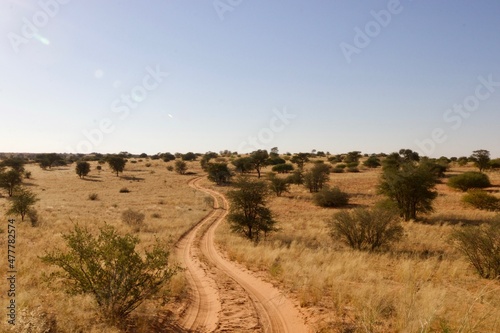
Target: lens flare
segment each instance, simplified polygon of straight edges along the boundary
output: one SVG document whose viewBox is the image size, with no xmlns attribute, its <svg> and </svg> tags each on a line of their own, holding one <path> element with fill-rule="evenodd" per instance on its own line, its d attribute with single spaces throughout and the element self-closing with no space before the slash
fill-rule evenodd
<svg viewBox="0 0 500 333">
<path fill-rule="evenodd" d="M 37 34 L 33 36 L 34 38 L 43 44 L 48 46 L 50 45 L 50 41 L 46 38 L 40 35 Z"/>
</svg>

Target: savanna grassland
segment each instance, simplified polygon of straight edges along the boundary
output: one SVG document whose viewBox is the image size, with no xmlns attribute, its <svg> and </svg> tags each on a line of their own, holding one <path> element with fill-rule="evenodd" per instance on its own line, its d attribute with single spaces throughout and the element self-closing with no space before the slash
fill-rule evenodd
<svg viewBox="0 0 500 333">
<path fill-rule="evenodd" d="M 157 240 L 170 250 L 181 235 L 198 222 L 210 209 L 203 194 L 188 187 L 186 182 L 193 177 L 179 175 L 166 169 L 167 162 L 145 161 L 134 163 L 129 162 L 123 174 L 118 177 L 104 164 L 101 171 L 96 170 L 97 162 L 91 162 L 91 173 L 84 179 L 79 179 L 75 172 L 75 164 L 43 170 L 36 164 L 25 165 L 26 170 L 32 172 L 31 179 L 24 179 L 24 185 L 36 194 L 39 200 L 35 205 L 40 220 L 38 227 L 32 227 L 28 219 L 23 222 L 15 215 L 17 225 L 16 253 L 17 271 L 16 299 L 18 308 L 17 329 L 24 332 L 48 332 L 48 327 L 57 328 L 56 332 L 115 332 L 114 328 L 108 326 L 101 319 L 92 298 L 83 296 L 69 296 L 64 290 L 64 283 L 58 279 L 49 279 L 48 275 L 56 269 L 42 262 L 38 257 L 55 249 L 66 249 L 62 236 L 73 230 L 75 223 L 95 233 L 106 224 L 113 226 L 122 234 L 131 233 L 140 238 L 139 250 L 153 246 Z M 177 310 L 172 306 L 165 306 L 162 298 L 146 303 L 136 310 L 137 317 L 149 322 L 170 320 L 171 312 Z M 3 192 L 0 201 L 0 214 L 5 221 L 0 229 L 4 232 L 0 235 L 0 255 L 6 259 L 6 232 L 8 201 Z M 122 222 L 120 214 L 128 208 L 146 215 L 143 224 L 139 230 Z M 175 298 L 182 298 L 185 288 L 182 274 L 177 274 L 165 289 L 170 289 L 168 304 Z M 0 283 L 0 293 L 6 295 L 7 283 Z M 0 331 L 7 332 L 6 320 L 1 321 Z M 91 194 L 98 194 L 95 200 L 88 199 Z M 30 325 L 39 328 L 29 330 Z M 7 265 L 5 260 L 2 273 Z M 130 192 L 124 193 L 125 188 Z"/>
<path fill-rule="evenodd" d="M 293 293 L 315 330 L 319 332 L 500 332 L 500 282 L 482 279 L 455 248 L 450 239 L 451 231 L 464 225 L 480 223 L 494 217 L 495 213 L 466 208 L 461 201 L 463 193 L 449 189 L 446 177 L 436 188 L 439 194 L 434 203 L 435 211 L 418 222 L 403 223 L 405 234 L 403 240 L 393 246 L 391 250 L 372 253 L 353 251 L 337 240 L 331 238 L 326 223 L 338 209 L 321 208 L 314 205 L 309 191 L 302 186 L 292 185 L 291 192 L 281 197 L 271 196 L 268 204 L 279 222 L 280 231 L 268 237 L 257 246 L 231 234 L 226 224 L 218 230 L 218 243 L 231 259 L 241 262 L 250 269 L 261 273 L 263 277 Z M 350 207 L 371 207 L 383 197 L 376 193 L 381 173 L 379 169 L 362 169 L 360 173 L 349 173 L 331 174 L 329 184 L 340 188 L 350 194 Z M 489 172 L 489 176 L 493 185 L 491 189 L 497 196 L 500 183 L 500 173 Z M 452 167 L 446 176 L 474 170 L 474 166 L 464 167 Z"/>
<path fill-rule="evenodd" d="M 450 240 L 450 232 L 467 224 L 476 224 L 493 217 L 495 213 L 467 208 L 461 202 L 462 192 L 452 190 L 446 185 L 447 177 L 436 188 L 439 194 L 434 203 L 435 211 L 417 222 L 403 222 L 405 232 L 404 239 L 387 250 L 370 253 L 351 250 L 339 241 L 330 237 L 327 222 L 339 208 L 321 208 L 313 204 L 311 193 L 303 186 L 292 185 L 290 192 L 281 197 L 269 196 L 268 205 L 278 222 L 279 231 L 271 234 L 257 244 L 231 233 L 226 223 L 217 229 L 216 242 L 223 253 L 292 296 L 312 328 L 317 332 L 500 332 L 500 281 L 481 279 Z M 115 227 L 121 233 L 131 233 L 140 237 L 140 248 L 149 248 L 158 238 L 170 252 L 179 237 L 208 213 L 211 208 L 206 196 L 186 185 L 195 175 L 180 175 L 165 168 L 173 162 L 143 160 L 132 163 L 132 158 L 119 178 L 105 164 L 100 172 L 96 170 L 97 162 L 92 162 L 90 175 L 79 180 L 74 165 L 43 170 L 33 163 L 25 166 L 32 174 L 31 179 L 24 179 L 24 185 L 38 195 L 39 201 L 35 204 L 40 220 L 37 228 L 17 217 L 17 298 L 19 327 L 54 327 L 56 332 L 119 332 L 102 321 L 92 297 L 67 295 L 62 280 L 47 278 L 55 269 L 41 262 L 39 256 L 55 248 L 65 248 L 62 235 L 72 230 L 75 224 L 86 227 L 95 232 L 106 223 Z M 163 323 L 175 320 L 175 316 L 186 300 L 186 283 L 181 273 L 177 274 L 165 289 L 169 293 L 166 299 L 159 298 L 145 303 L 134 313 L 137 332 L 151 331 L 151 322 Z M 360 173 L 332 173 L 328 185 L 337 186 L 350 195 L 349 208 L 371 207 L 383 197 L 376 192 L 382 171 L 360 167 Z M 5 221 L 0 228 L 0 256 L 6 258 L 6 229 L 8 200 L 3 190 L 0 199 L 0 214 Z M 145 214 L 144 224 L 138 229 L 123 223 L 120 214 L 128 208 Z M 497 196 L 500 185 L 500 172 L 488 172 L 493 186 L 489 190 Z M 473 166 L 459 167 L 452 164 L 447 176 L 473 170 Z M 188 170 L 199 176 L 204 174 L 198 161 L 188 162 Z M 205 178 L 202 184 L 224 194 L 231 186 L 217 186 Z M 0 292 L 5 296 L 7 284 L 1 283 Z M 6 322 L 2 320 L 0 330 L 7 331 Z M 92 193 L 98 194 L 95 200 L 88 199 Z M 270 167 L 265 167 L 262 174 L 272 171 Z M 129 193 L 120 193 L 122 188 L 127 188 Z"/>
</svg>

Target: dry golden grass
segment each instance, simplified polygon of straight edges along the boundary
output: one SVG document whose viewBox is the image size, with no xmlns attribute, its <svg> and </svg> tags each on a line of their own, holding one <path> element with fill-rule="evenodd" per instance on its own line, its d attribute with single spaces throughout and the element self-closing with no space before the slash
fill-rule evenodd
<svg viewBox="0 0 500 333">
<path fill-rule="evenodd" d="M 281 230 L 256 246 L 229 232 L 227 224 L 223 224 L 217 232 L 217 241 L 231 259 L 237 260 L 266 279 L 280 286 L 296 297 L 311 325 L 317 332 L 500 332 L 500 282 L 480 279 L 469 265 L 450 243 L 449 236 L 454 227 L 463 223 L 477 223 L 495 214 L 464 207 L 460 201 L 463 194 L 449 189 L 445 184 L 439 184 L 434 213 L 426 217 L 426 223 L 405 223 L 405 238 L 388 252 L 366 253 L 349 250 L 341 243 L 330 238 L 326 223 L 336 210 L 316 207 L 311 200 L 312 196 L 304 187 L 292 186 L 291 192 L 281 197 L 271 197 L 269 204 L 279 223 Z M 92 171 L 86 180 L 79 180 L 73 166 L 45 171 L 34 165 L 26 166 L 33 176 L 26 183 L 41 199 L 36 205 L 41 221 L 40 227 L 32 228 L 28 222 L 18 223 L 17 236 L 17 290 L 18 320 L 21 325 L 35 324 L 41 329 L 55 323 L 58 332 L 119 332 L 100 321 L 93 299 L 87 296 L 67 296 L 60 281 L 49 281 L 44 277 L 55 269 L 42 264 L 38 257 L 48 250 L 63 247 L 62 234 L 72 230 L 74 222 L 96 231 L 104 222 L 114 226 L 122 233 L 135 233 L 141 240 L 141 247 L 151 246 L 157 237 L 169 248 L 191 226 L 200 220 L 208 211 L 206 196 L 187 187 L 190 176 L 181 176 L 166 170 L 167 162 L 145 160 L 136 164 L 128 163 L 122 177 L 116 177 L 105 164 L 99 173 L 92 163 Z M 351 195 L 350 206 L 370 207 L 381 198 L 376 190 L 381 170 L 362 169 L 360 173 L 331 174 L 330 185 L 339 187 Z M 157 302 L 147 302 L 137 312 L 143 319 L 137 323 L 136 332 L 147 331 L 146 321 L 168 316 L 172 306 L 162 306 Z M 144 225 L 138 230 L 121 222 L 121 215 L 127 208 L 146 214 Z M 185 295 L 187 281 L 178 273 L 169 285 L 171 297 L 178 299 Z M 7 221 L 8 199 L 0 196 L 0 215 Z M 490 190 L 498 196 L 500 173 L 489 173 L 494 186 Z M 6 259 L 6 236 L 4 232 L 0 237 L 0 256 Z M 190 170 L 202 174 L 198 162 L 188 163 Z M 229 187 L 217 187 L 204 179 L 204 184 L 224 193 Z M 467 168 L 452 168 L 451 174 L 471 170 Z M 5 295 L 7 283 L 1 283 L 0 292 Z M 98 200 L 88 200 L 91 193 L 98 193 Z M 1 321 L 0 331 L 7 331 L 6 323 Z M 119 193 L 126 186 L 130 193 Z"/>
<path fill-rule="evenodd" d="M 460 201 L 463 193 L 451 190 L 445 185 L 446 179 L 436 187 L 440 194 L 435 203 L 435 212 L 425 218 L 425 223 L 404 223 L 405 238 L 388 252 L 376 253 L 365 253 L 351 250 L 329 237 L 326 222 L 337 209 L 326 209 L 313 206 L 310 193 L 302 187 L 293 186 L 291 192 L 282 198 L 271 197 L 269 205 L 279 223 L 280 231 L 270 236 L 257 246 L 230 233 L 226 224 L 218 230 L 217 240 L 229 257 L 240 262 L 295 295 L 307 314 L 314 329 L 319 332 L 500 332 L 500 282 L 481 279 L 450 243 L 449 236 L 457 224 L 478 223 L 492 217 L 494 213 L 465 208 Z M 332 174 L 330 185 L 337 186 L 351 195 L 351 206 L 371 206 L 381 198 L 376 190 L 380 175 L 380 170 L 363 169 L 361 173 Z M 490 173 L 491 182 L 496 186 L 489 190 L 497 191 L 500 184 L 500 173 Z M 451 173 L 462 172 L 471 168 L 452 168 Z"/>
<path fill-rule="evenodd" d="M 118 332 L 99 320 L 96 305 L 91 297 L 77 296 L 68 296 L 64 291 L 62 281 L 50 281 L 45 277 L 55 269 L 42 263 L 38 257 L 55 248 L 64 248 L 64 242 L 61 235 L 70 231 L 76 223 L 95 232 L 106 223 L 115 227 L 121 233 L 134 233 L 141 239 L 140 249 L 151 247 L 157 238 L 163 242 L 169 250 L 180 235 L 201 219 L 208 211 L 204 195 L 189 188 L 186 183 L 193 176 L 181 176 L 166 170 L 167 163 L 160 161 L 145 161 L 141 163 L 128 163 L 124 173 L 118 177 L 110 171 L 107 165 L 103 165 L 103 170 L 99 172 L 95 169 L 96 163 L 92 162 L 92 170 L 85 180 L 79 179 L 74 170 L 74 166 L 55 168 L 45 171 L 34 165 L 28 165 L 26 169 L 32 172 L 32 179 L 25 180 L 25 185 L 38 195 L 40 200 L 35 205 L 41 220 L 40 226 L 33 229 L 28 221 L 22 222 L 17 218 L 17 234 L 16 255 L 18 275 L 17 285 L 18 329 L 31 323 L 43 327 L 42 322 L 56 322 L 57 332 Z M 146 218 L 138 233 L 133 226 L 127 225 L 121 221 L 121 214 L 129 208 L 145 214 Z M 138 309 L 138 313 L 147 313 L 148 317 L 158 314 L 167 315 L 169 308 L 163 307 L 157 302 L 151 302 Z M 178 274 L 171 283 L 171 297 L 180 297 L 185 291 L 182 274 Z M 4 221 L 1 228 L 5 231 L 7 219 L 8 200 L 3 196 L 0 200 L 0 215 Z M 6 259 L 6 233 L 1 233 L 0 238 L 0 256 Z M 1 321 L 0 331 L 5 333 L 8 329 L 5 319 Z M 6 295 L 6 283 L 0 283 L 0 293 Z M 90 193 L 98 193 L 98 200 L 92 200 L 88 198 Z M 125 194 L 118 191 L 125 186 L 131 191 Z M 148 162 L 152 163 L 151 167 L 144 166 Z M 8 264 L 5 259 L 4 268 Z M 197 162 L 193 167 L 198 168 Z"/>
</svg>

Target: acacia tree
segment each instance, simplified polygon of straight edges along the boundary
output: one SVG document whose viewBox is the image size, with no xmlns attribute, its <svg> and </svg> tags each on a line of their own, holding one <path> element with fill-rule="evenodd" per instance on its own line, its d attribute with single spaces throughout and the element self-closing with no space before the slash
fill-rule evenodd
<svg viewBox="0 0 500 333">
<path fill-rule="evenodd" d="M 15 187 L 21 184 L 22 182 L 22 177 L 20 173 L 15 170 L 9 170 L 9 171 L 2 173 L 0 173 L 0 187 L 1 187 L 7 190 L 8 192 L 9 197 L 12 197 Z"/>
<path fill-rule="evenodd" d="M 209 164 L 211 159 L 219 157 L 218 156 L 218 154 L 214 152 L 211 152 L 209 151 L 202 156 L 200 163 L 201 166 L 204 171 L 207 171 L 208 165 Z"/>
<path fill-rule="evenodd" d="M 117 155 L 112 155 L 114 156 L 109 156 L 107 159 L 108 164 L 113 171 L 116 172 L 117 177 L 121 171 L 122 173 L 127 162 L 127 161 L 123 156 Z"/>
<path fill-rule="evenodd" d="M 55 165 L 64 165 L 67 163 L 66 162 L 62 156 L 56 153 L 52 153 L 48 154 L 40 154 L 36 156 L 36 159 L 42 169 L 51 168 Z"/>
<path fill-rule="evenodd" d="M 490 152 L 487 150 L 482 149 L 480 150 L 473 151 L 473 154 L 471 155 L 471 159 L 474 160 L 475 165 L 478 167 L 480 173 L 481 172 L 489 167 L 490 159 Z"/>
<path fill-rule="evenodd" d="M 291 162 L 297 164 L 297 165 L 299 169 L 303 169 L 304 165 L 309 161 L 309 158 L 310 154 L 306 153 L 299 153 L 291 157 Z"/>
<path fill-rule="evenodd" d="M 10 214 L 16 214 L 21 216 L 21 220 L 24 221 L 24 218 L 36 201 L 38 201 L 37 196 L 30 191 L 26 189 L 21 188 L 16 190 L 16 194 L 13 199 L 11 207 L 8 212 Z"/>
<path fill-rule="evenodd" d="M 254 167 L 253 162 L 251 157 L 242 157 L 236 159 L 232 161 L 232 163 L 235 167 L 237 172 L 244 173 L 250 172 Z"/>
<path fill-rule="evenodd" d="M 433 190 L 437 182 L 437 178 L 436 173 L 425 164 L 418 165 L 412 162 L 406 162 L 397 167 L 390 167 L 384 169 L 379 188 L 380 193 L 385 195 L 398 206 L 401 216 L 403 216 L 405 221 L 412 219 L 416 219 L 418 212 L 424 213 L 432 211 L 432 201 L 437 197 L 437 193 Z"/>
<path fill-rule="evenodd" d="M 258 174 L 258 178 L 262 177 L 261 176 L 261 171 L 262 167 L 266 166 L 268 162 L 269 155 L 267 151 L 268 150 L 260 150 L 259 148 L 259 150 L 252 152 L 250 155 L 253 167 L 254 167 Z"/>
<path fill-rule="evenodd" d="M 227 163 L 208 163 L 207 169 L 208 175 L 208 179 L 214 182 L 218 185 L 223 185 L 229 183 L 232 176 L 232 175 L 228 167 Z"/>
<path fill-rule="evenodd" d="M 21 174 L 25 171 L 24 166 L 26 161 L 24 159 L 17 157 L 12 157 L 3 161 L 0 164 L 3 167 L 9 167 Z"/>
<path fill-rule="evenodd" d="M 266 206 L 266 199 L 269 194 L 269 190 L 267 184 L 262 181 L 257 181 L 251 180 L 243 176 L 235 183 L 236 189 L 228 193 L 228 197 L 231 203 L 228 219 L 232 231 L 243 235 L 250 240 L 258 242 L 262 233 L 266 234 L 277 230 L 275 227 L 276 222 L 273 218 L 271 211 Z"/>
<path fill-rule="evenodd" d="M 311 193 L 316 192 L 322 189 L 329 179 L 330 170 L 329 166 L 323 163 L 317 163 L 310 171 L 304 174 L 304 185 L 308 188 Z"/>
<path fill-rule="evenodd" d="M 85 178 L 83 177 L 87 176 L 90 171 L 90 165 L 88 162 L 84 161 L 79 161 L 78 163 L 77 161 L 76 169 L 75 167 L 76 172 L 80 178 Z"/>
<path fill-rule="evenodd" d="M 99 235 L 95 236 L 88 230 L 76 225 L 73 231 L 62 236 L 69 250 L 65 253 L 61 250 L 55 250 L 40 258 L 43 262 L 60 267 L 65 272 L 61 275 L 68 282 L 64 285 L 74 294 L 89 294 L 94 297 L 104 318 L 113 325 L 121 324 L 125 318 L 145 300 L 159 293 L 163 284 L 169 280 L 176 272 L 178 268 L 168 265 L 169 252 L 165 250 L 163 245 L 157 243 L 151 251 L 145 251 L 144 256 L 137 252 L 135 248 L 140 242 L 138 238 L 129 234 L 122 236 L 111 226 L 107 225 L 101 228 Z"/>
</svg>

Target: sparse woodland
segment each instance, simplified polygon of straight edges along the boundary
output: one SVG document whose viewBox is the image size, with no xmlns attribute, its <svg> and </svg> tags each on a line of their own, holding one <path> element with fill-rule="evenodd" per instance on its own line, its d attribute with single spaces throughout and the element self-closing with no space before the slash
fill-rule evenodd
<svg viewBox="0 0 500 333">
<path fill-rule="evenodd" d="M 168 332 L 177 330 L 176 319 L 187 297 L 185 277 L 176 268 L 175 258 L 168 257 L 169 270 L 166 282 L 128 315 L 119 325 L 106 319 L 91 293 L 67 294 L 67 281 L 59 269 L 41 258 L 54 251 L 68 251 L 65 241 L 77 225 L 95 236 L 106 225 L 121 235 L 132 235 L 138 254 L 161 248 L 163 256 L 171 252 L 179 238 L 211 211 L 210 198 L 186 185 L 191 178 L 203 176 L 203 185 L 232 198 L 242 199 L 233 183 L 267 184 L 268 190 L 261 188 L 256 219 L 273 222 L 255 240 L 228 222 L 217 228 L 215 241 L 228 257 L 276 285 L 295 300 L 311 327 L 317 332 L 500 332 L 500 173 L 494 163 L 485 163 L 484 151 L 476 151 L 472 158 L 431 161 L 417 157 L 410 150 L 402 150 L 395 155 L 363 156 L 359 151 L 341 155 L 319 154 L 280 154 L 275 150 L 239 156 L 230 152 L 217 153 L 152 156 L 116 155 L 118 162 L 106 164 L 103 158 L 87 161 L 75 170 L 78 161 L 64 161 L 52 154 L 39 156 L 38 160 L 19 166 L 14 159 L 0 168 L 0 215 L 5 222 L 0 225 L 0 256 L 6 257 L 5 225 L 9 217 L 17 220 L 18 322 L 16 329 L 21 332 Z M 425 164 L 425 170 L 415 174 L 418 183 L 422 174 L 432 174 L 432 180 L 421 194 L 424 199 L 408 215 L 396 199 L 401 193 L 388 195 L 384 180 L 397 178 L 398 184 L 407 184 L 404 177 Z M 12 207 L 17 194 L 27 191 L 33 195 L 31 204 L 21 217 Z M 458 178 L 480 170 L 487 176 L 488 183 L 480 176 L 483 186 L 464 187 Z M 350 227 L 356 228 L 355 242 L 350 244 L 346 237 Z M 339 202 L 343 204 L 319 205 L 318 199 Z M 243 220 L 242 211 L 231 214 L 233 221 Z M 2 320 L 0 330 L 8 333 L 9 327 Z M 0 292 L 5 295 L 7 284 L 1 283 Z M 334 227 L 341 222 L 349 228 Z M 288 167 L 275 167 L 286 162 Z M 475 242 L 485 247 L 471 246 Z M 389 174 L 387 170 L 402 171 Z"/>
</svg>

